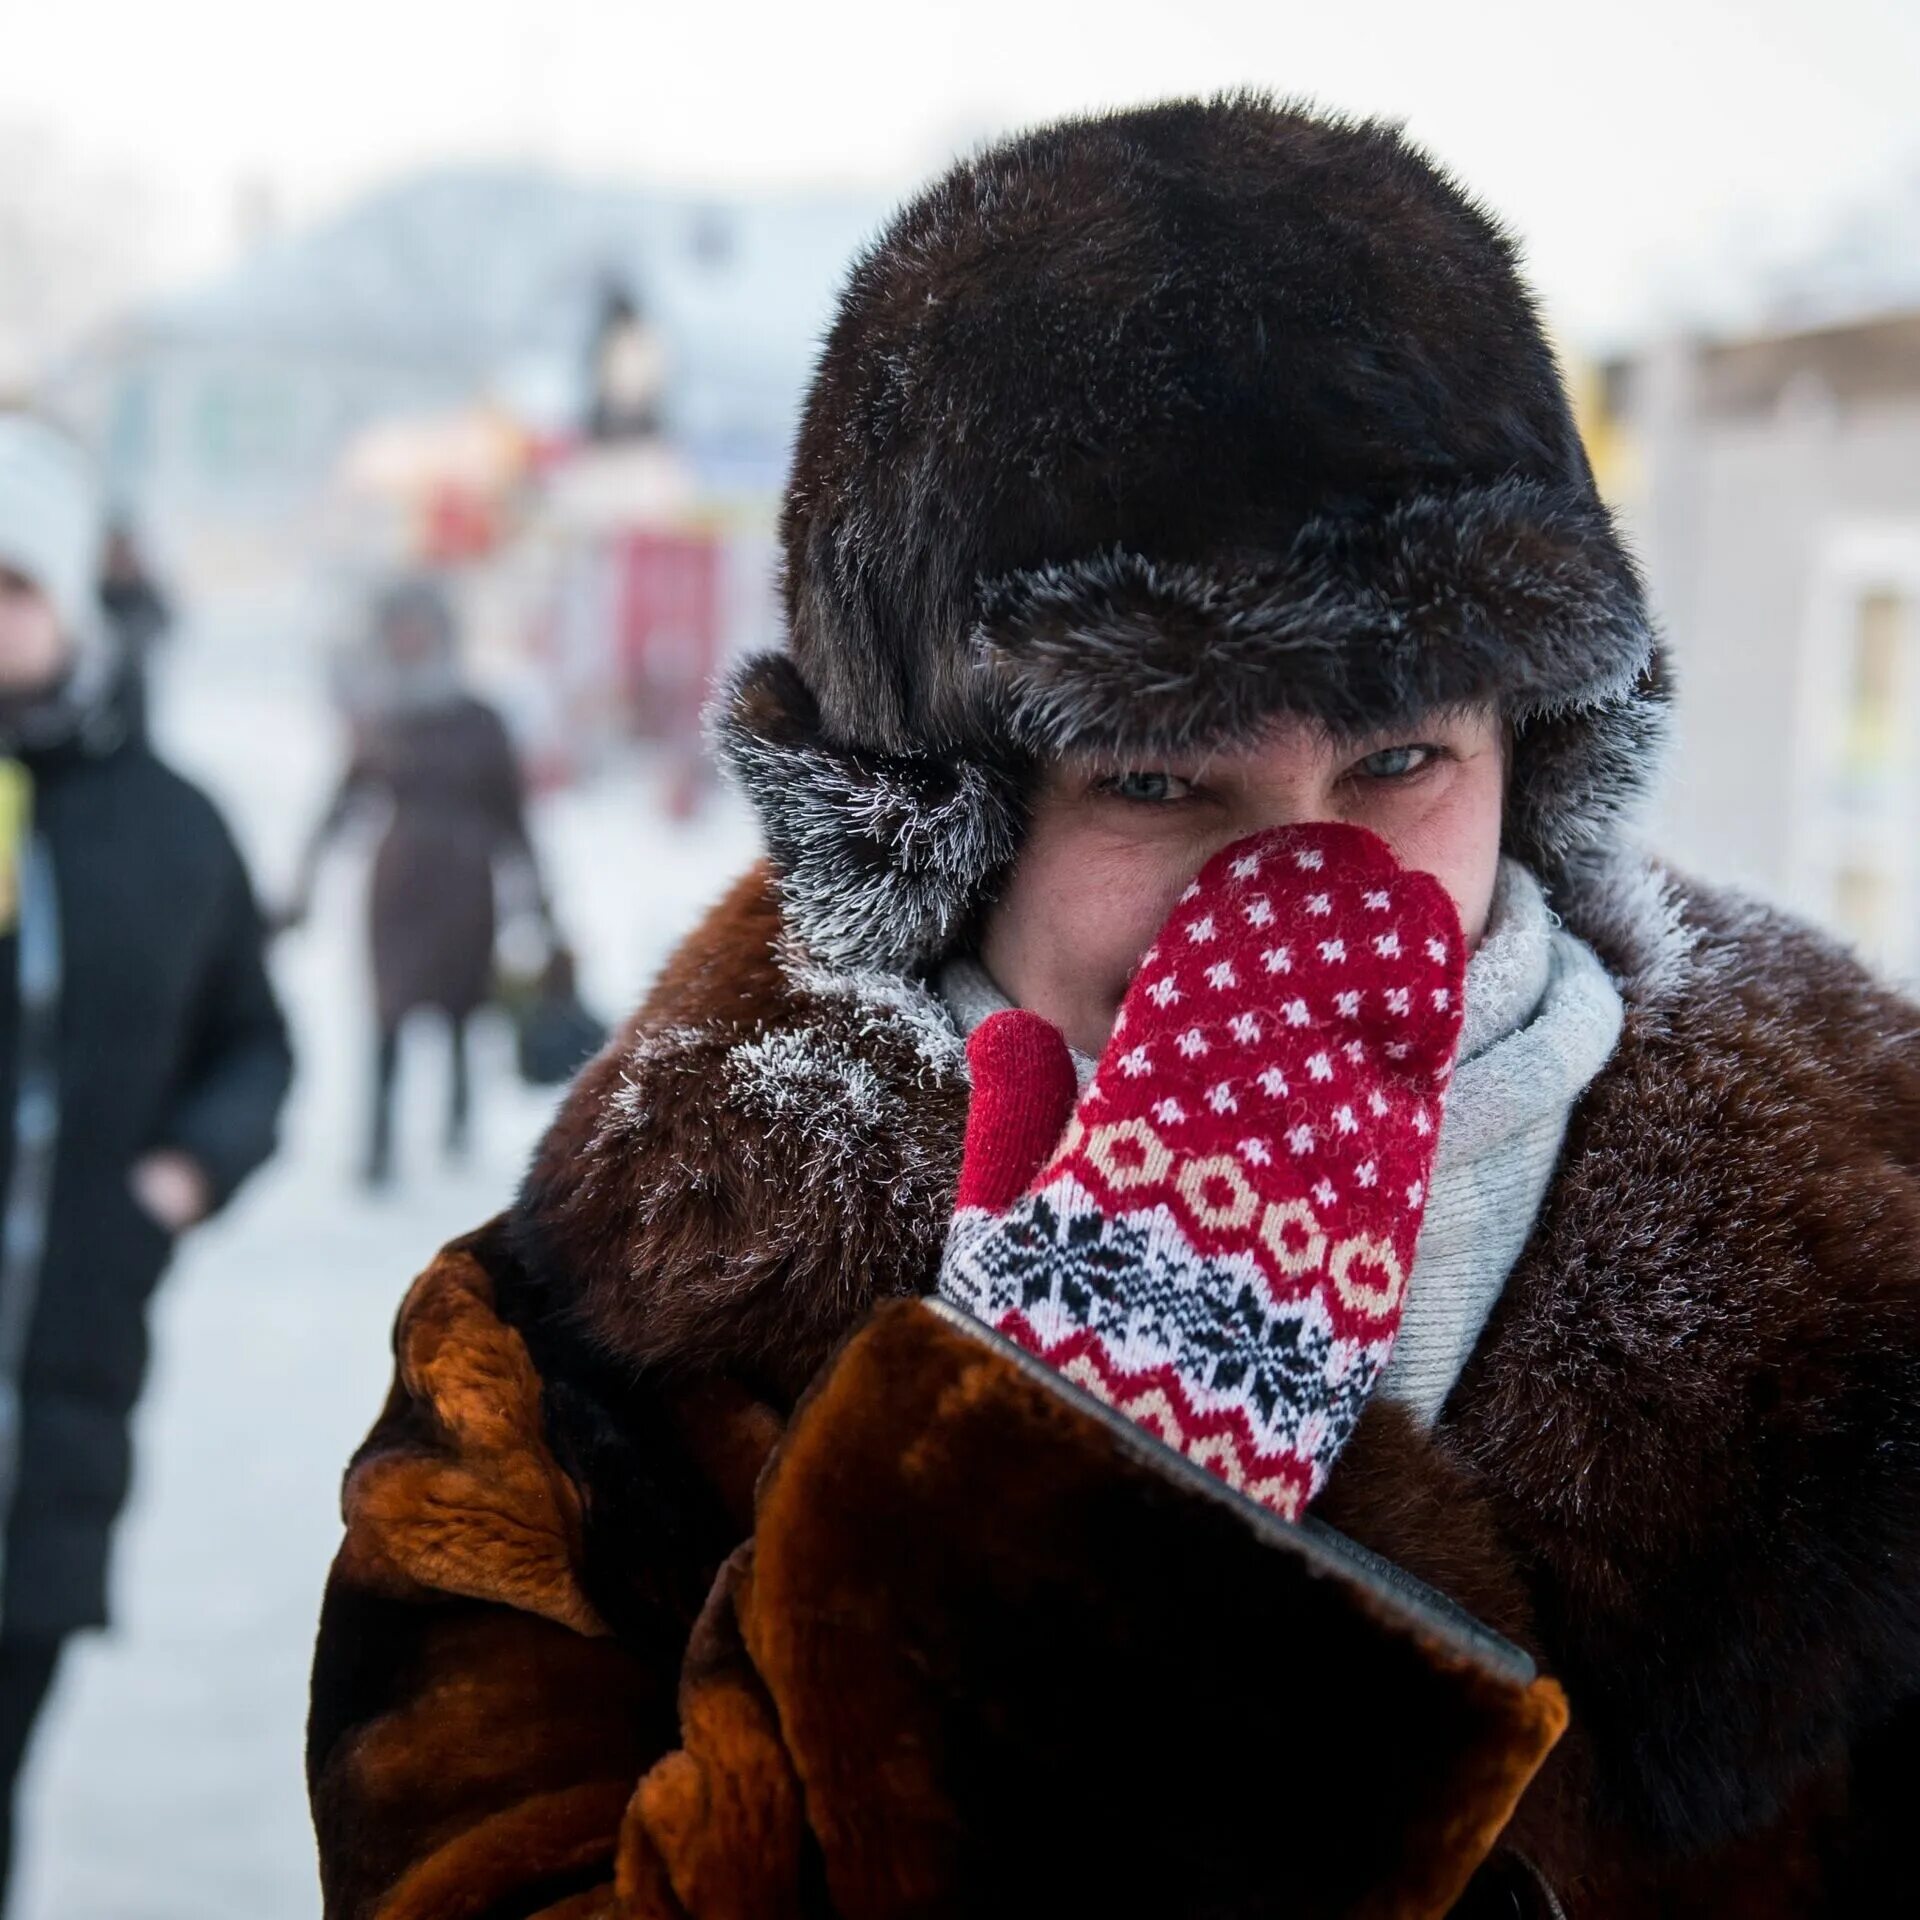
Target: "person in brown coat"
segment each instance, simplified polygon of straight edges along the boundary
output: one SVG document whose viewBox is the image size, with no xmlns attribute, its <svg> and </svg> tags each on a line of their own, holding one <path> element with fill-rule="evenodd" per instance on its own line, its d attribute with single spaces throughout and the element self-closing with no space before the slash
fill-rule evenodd
<svg viewBox="0 0 1920 1920">
<path fill-rule="evenodd" d="M 380 599 L 368 648 L 344 690 L 353 734 L 352 758 L 308 847 L 288 921 L 304 918 L 319 861 L 337 832 L 367 807 L 385 805 L 386 821 L 373 863 L 369 897 L 369 932 L 377 1028 L 370 1132 L 364 1169 L 368 1184 L 384 1185 L 392 1176 L 393 1109 L 402 1025 L 415 1011 L 430 1010 L 446 1018 L 451 1039 L 446 1141 L 450 1153 L 464 1150 L 471 1125 L 468 1022 L 493 994 L 497 869 L 513 861 L 528 875 L 542 915 L 546 910 L 525 817 L 522 775 L 507 729 L 496 711 L 466 688 L 460 676 L 454 619 L 442 588 L 419 577 L 396 582 Z"/>
<path fill-rule="evenodd" d="M 761 814 L 768 852 L 684 944 L 637 1015 L 576 1083 L 510 1210 L 439 1254 L 401 1308 L 392 1396 L 352 1465 L 314 1666 L 308 1771 L 328 1915 L 650 1920 L 1049 1913 L 1399 1916 L 1841 1915 L 1912 1903 L 1904 1792 L 1920 1761 L 1920 1014 L 1815 932 L 1649 861 L 1628 828 L 1662 746 L 1669 672 L 1503 236 L 1397 134 L 1234 97 L 1060 123 L 975 156 L 906 208 L 855 268 L 808 400 L 784 520 L 790 647 L 739 668 L 715 716 L 721 751 Z"/>
</svg>

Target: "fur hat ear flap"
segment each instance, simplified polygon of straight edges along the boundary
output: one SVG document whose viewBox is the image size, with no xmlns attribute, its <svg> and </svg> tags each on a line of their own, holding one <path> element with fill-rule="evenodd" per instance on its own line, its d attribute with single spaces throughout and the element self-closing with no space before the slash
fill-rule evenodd
<svg viewBox="0 0 1920 1920">
<path fill-rule="evenodd" d="M 833 965 L 907 970 L 929 964 L 950 950 L 982 897 L 983 886 L 1015 859 L 1025 810 L 1015 778 L 978 760 L 882 754 L 843 746 L 825 737 L 817 703 L 790 657 L 770 651 L 748 659 L 725 682 L 708 717 L 716 753 L 755 807 L 780 884 L 789 924 L 813 955 Z"/>
<path fill-rule="evenodd" d="M 1504 829 L 1505 848 L 1546 882 L 1552 903 L 1582 937 L 1598 945 L 1615 971 L 1641 972 L 1652 962 L 1652 952 L 1639 950 L 1650 940 L 1656 947 L 1665 936 L 1645 913 L 1621 921 L 1621 889 L 1640 864 L 1634 831 L 1646 805 L 1649 773 L 1664 757 L 1670 730 L 1672 684 L 1665 649 L 1658 646 L 1630 688 L 1589 702 L 1571 702 L 1518 717 Z"/>
</svg>

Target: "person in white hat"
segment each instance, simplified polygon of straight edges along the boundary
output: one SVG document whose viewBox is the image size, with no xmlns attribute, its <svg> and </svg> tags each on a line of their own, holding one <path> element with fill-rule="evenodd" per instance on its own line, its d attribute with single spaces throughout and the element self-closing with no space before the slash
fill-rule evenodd
<svg viewBox="0 0 1920 1920">
<path fill-rule="evenodd" d="M 104 1625 L 108 1548 L 129 1475 L 129 1422 L 146 1366 L 145 1304 L 179 1236 L 225 1202 L 271 1151 L 292 1065 L 284 1023 L 263 966 L 261 925 L 247 876 L 225 825 L 206 797 L 161 763 L 128 723 L 96 594 L 103 527 L 99 494 L 86 454 L 59 430 L 29 415 L 0 413 L 0 931 L 0 1903 L 10 1862 L 12 1790 L 65 1641 L 76 1630 Z"/>
<path fill-rule="evenodd" d="M 73 706 L 76 697 L 90 699 L 107 676 L 108 658 L 95 586 L 104 533 L 98 490 L 83 451 L 59 431 L 29 415 L 0 415 L 0 694 L 9 708 Z M 40 723 L 49 730 L 56 724 L 47 710 Z"/>
</svg>

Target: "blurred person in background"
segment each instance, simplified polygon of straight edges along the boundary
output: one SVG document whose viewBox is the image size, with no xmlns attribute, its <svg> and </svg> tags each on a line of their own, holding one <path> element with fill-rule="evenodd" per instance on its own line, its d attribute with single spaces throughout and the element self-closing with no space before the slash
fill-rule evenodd
<svg viewBox="0 0 1920 1920">
<path fill-rule="evenodd" d="M 286 1030 L 263 965 L 263 931 L 247 875 L 226 826 L 207 798 L 155 758 L 117 696 L 117 659 L 99 612 L 100 507 L 82 451 L 31 416 L 0 414 L 0 1318 L 0 1900 L 11 1853 L 11 1805 L 26 1746 L 68 1635 L 105 1624 L 108 1543 L 130 1479 L 129 1421 L 147 1367 L 146 1303 L 179 1237 L 221 1207 L 271 1152 L 292 1068 Z"/>
<path fill-rule="evenodd" d="M 144 739 L 149 731 L 153 655 L 173 623 L 172 608 L 149 571 L 131 524 L 119 519 L 110 525 L 105 542 L 99 596 L 118 658 L 118 695 L 131 731 Z"/>
<path fill-rule="evenodd" d="M 353 738 L 349 764 L 308 846 L 285 922 L 295 925 L 307 915 L 320 861 L 339 831 L 365 810 L 385 807 L 387 820 L 372 865 L 368 910 L 376 1021 L 372 1102 L 363 1171 L 368 1186 L 385 1186 L 394 1176 L 394 1109 L 403 1023 L 416 1011 L 435 1011 L 448 1023 L 450 1056 L 444 1143 L 451 1156 L 465 1152 L 471 1131 L 470 1021 L 493 994 L 497 918 L 496 867 L 516 865 L 542 922 L 551 923 L 526 822 L 522 773 L 505 724 L 464 682 L 452 609 L 439 582 L 422 577 L 400 580 L 379 597 L 366 646 L 354 657 L 343 691 Z"/>
</svg>

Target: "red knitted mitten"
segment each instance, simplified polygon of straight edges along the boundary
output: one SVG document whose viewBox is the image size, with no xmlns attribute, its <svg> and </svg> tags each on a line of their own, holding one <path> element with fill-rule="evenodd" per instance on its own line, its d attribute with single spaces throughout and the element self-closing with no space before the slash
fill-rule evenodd
<svg viewBox="0 0 1920 1920">
<path fill-rule="evenodd" d="M 1382 840 L 1354 826 L 1322 824 L 1265 831 L 1216 854 L 1189 888 L 1137 971 L 1094 1079 L 1069 1116 L 1074 1081 L 1064 1039 L 1032 1013 L 1003 1013 L 981 1025 L 968 1047 L 975 1078 L 960 1196 L 938 1291 L 1236 1488 L 1291 1519 L 1317 1493 L 1387 1360 L 1397 1330 L 1462 1015 L 1465 947 L 1452 901 L 1433 877 L 1403 869 Z M 1032 1173 L 1048 1137 L 1058 1143 L 1035 1180 Z"/>
</svg>

